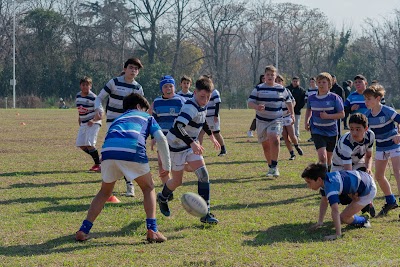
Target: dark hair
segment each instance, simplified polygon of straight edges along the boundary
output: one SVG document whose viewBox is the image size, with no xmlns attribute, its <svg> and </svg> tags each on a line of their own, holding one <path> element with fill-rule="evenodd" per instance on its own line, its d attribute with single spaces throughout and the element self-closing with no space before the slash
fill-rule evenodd
<svg viewBox="0 0 400 267">
<path fill-rule="evenodd" d="M 364 90 L 363 95 L 366 96 L 371 96 L 376 97 L 374 98 L 381 96 L 379 97 L 384 97 L 385 93 L 385 90 L 383 86 L 377 83 L 372 85 L 366 89 Z"/>
<path fill-rule="evenodd" d="M 367 79 L 365 78 L 366 77 L 361 74 L 359 74 L 355 76 L 354 79 L 355 80 L 363 80 L 367 82 Z"/>
<path fill-rule="evenodd" d="M 188 76 L 187 75 L 183 75 L 181 78 L 180 82 L 182 83 L 184 81 L 190 81 L 188 82 L 192 83 L 192 79 Z"/>
<path fill-rule="evenodd" d="M 310 80 L 315 81 L 316 81 L 315 77 L 312 77 L 308 80 L 312 81 Z"/>
<path fill-rule="evenodd" d="M 259 84 L 263 83 L 262 79 L 264 78 L 264 74 L 263 74 L 259 76 Z"/>
<path fill-rule="evenodd" d="M 365 129 L 368 125 L 368 120 L 366 116 L 364 114 L 360 113 L 354 113 L 356 114 L 352 114 L 349 119 L 349 124 L 353 123 L 362 125 Z"/>
<path fill-rule="evenodd" d="M 327 168 L 326 164 L 318 163 L 311 163 L 313 164 L 309 164 L 304 170 L 301 176 L 303 178 L 308 178 L 315 181 L 320 177 L 323 179 L 325 178 L 327 172 Z"/>
<path fill-rule="evenodd" d="M 136 66 L 140 69 L 144 67 L 143 66 L 141 62 L 138 58 L 129 58 L 124 64 L 124 68 L 127 68 L 129 64 L 135 65 Z"/>
<path fill-rule="evenodd" d="M 92 84 L 92 78 L 88 77 L 89 76 L 85 76 L 80 79 L 80 84 L 85 83 Z"/>
<path fill-rule="evenodd" d="M 212 92 L 214 89 L 214 85 L 212 81 L 208 76 L 204 75 L 203 75 L 196 81 L 195 86 L 196 90 L 199 91 L 204 90 L 208 92 Z"/>
<path fill-rule="evenodd" d="M 138 104 L 139 104 L 141 108 L 146 108 L 147 111 L 150 107 L 150 105 L 146 98 L 139 94 L 135 93 L 131 93 L 123 98 L 123 107 L 124 111 L 126 111 L 132 109 L 136 109 Z"/>
<path fill-rule="evenodd" d="M 291 79 L 294 80 L 299 80 L 300 79 L 299 76 L 295 76 Z"/>
</svg>

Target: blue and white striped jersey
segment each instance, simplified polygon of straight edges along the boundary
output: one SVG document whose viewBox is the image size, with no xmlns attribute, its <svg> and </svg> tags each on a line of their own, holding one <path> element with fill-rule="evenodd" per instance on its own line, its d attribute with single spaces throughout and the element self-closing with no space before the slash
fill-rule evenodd
<svg viewBox="0 0 400 267">
<path fill-rule="evenodd" d="M 217 114 L 215 114 L 216 105 L 217 103 L 221 103 L 221 100 L 219 91 L 216 89 L 215 88 L 212 92 L 210 100 L 207 105 L 206 107 L 207 109 L 207 117 L 213 117 Z"/>
<path fill-rule="evenodd" d="M 182 90 L 176 93 L 181 96 L 186 100 L 187 100 L 193 97 L 194 93 L 190 91 L 189 91 L 186 93 L 185 94 Z"/>
<path fill-rule="evenodd" d="M 400 147 L 400 144 L 396 144 L 392 141 L 392 137 L 397 136 L 397 128 L 394 122 L 400 123 L 400 116 L 393 108 L 383 105 L 382 106 L 381 110 L 375 117 L 371 112 L 371 110 L 367 110 L 366 114 L 365 114 L 368 119 L 369 127 L 375 134 L 376 142 L 376 151 L 385 151 L 398 148 Z"/>
<path fill-rule="evenodd" d="M 319 114 L 324 111 L 329 114 L 334 114 L 343 111 L 343 103 L 341 99 L 338 95 L 334 93 L 329 92 L 325 95 L 321 96 L 317 94 L 313 95 L 308 98 L 307 108 L 312 110 L 312 114 L 310 122 L 311 134 L 318 134 L 324 136 L 338 136 L 337 120 L 333 119 L 322 119 Z"/>
<path fill-rule="evenodd" d="M 353 194 L 358 193 L 358 196 L 361 197 L 369 194 L 372 188 L 376 187 L 373 179 L 368 173 L 360 171 L 342 171 L 327 173 L 324 179 L 324 186 L 320 192 L 322 195 L 327 197 L 330 205 L 332 205 L 336 203 L 340 203 L 339 195 L 344 194 Z"/>
<path fill-rule="evenodd" d="M 282 102 L 282 106 L 283 116 L 284 117 L 290 116 L 290 113 L 287 107 L 286 102 Z M 293 96 L 291 92 L 286 88 L 285 88 L 288 93 L 290 98 L 292 101 L 293 102 L 295 101 Z"/>
<path fill-rule="evenodd" d="M 346 164 L 350 164 L 355 165 L 359 163 L 365 163 L 365 155 L 367 151 L 373 151 L 373 146 L 375 139 L 375 135 L 369 128 L 364 135 L 363 141 L 359 143 L 353 140 L 352 135 L 348 132 L 340 137 L 338 141 L 334 150 L 332 160 L 332 164 L 336 166 L 342 166 Z"/>
<path fill-rule="evenodd" d="M 148 163 L 148 159 L 146 153 L 146 140 L 149 135 L 153 135 L 156 131 L 161 130 L 154 118 L 147 113 L 135 109 L 133 110 L 129 110 L 122 115 L 115 119 L 108 130 L 101 152 L 103 161 L 112 159 L 117 160 L 129 161 L 141 163 Z"/>
<path fill-rule="evenodd" d="M 180 112 L 183 105 L 185 104 L 186 100 L 182 97 L 176 94 L 172 98 L 166 99 L 161 96 L 156 98 L 153 103 L 153 116 L 161 128 L 165 136 L 172 127 L 175 120 L 178 116 Z"/>
<path fill-rule="evenodd" d="M 318 93 L 318 89 L 317 87 L 315 88 L 311 88 L 307 89 L 306 93 L 305 94 L 305 100 L 307 103 L 307 99 L 312 95 L 314 95 Z"/>
<path fill-rule="evenodd" d="M 363 95 L 364 94 L 360 94 L 356 91 L 354 92 L 353 92 L 349 95 L 344 104 L 344 106 L 349 108 L 350 110 L 353 105 L 359 105 L 359 108 L 356 110 L 351 111 L 351 114 L 359 113 L 366 114 L 366 113 L 368 110 L 368 109 L 365 104 L 365 99 Z M 384 98 L 381 99 L 381 104 L 384 104 L 385 102 Z"/>
<path fill-rule="evenodd" d="M 119 76 L 109 81 L 104 87 L 99 94 L 96 99 L 95 105 L 95 109 L 101 106 L 101 102 L 108 97 L 107 105 L 106 108 L 107 122 L 111 122 L 120 115 L 124 113 L 123 106 L 123 98 L 128 95 L 132 93 L 137 93 L 141 95 L 145 95 L 144 94 L 142 87 L 138 82 L 134 81 L 130 84 L 125 82 L 124 76 Z"/>
<path fill-rule="evenodd" d="M 94 118 L 95 112 L 94 106 L 95 104 L 96 94 L 95 94 L 91 91 L 90 90 L 87 96 L 81 96 L 81 91 L 77 93 L 75 102 L 78 110 L 79 116 L 81 123 L 81 125 L 86 125 L 88 121 L 92 120 Z M 102 125 L 101 120 L 94 122 L 97 124 Z"/>
<path fill-rule="evenodd" d="M 252 91 L 247 101 L 248 103 L 252 102 L 256 104 L 264 104 L 266 109 L 262 111 L 256 110 L 256 119 L 269 122 L 282 117 L 283 114 L 282 105 L 285 102 L 291 102 L 288 92 L 285 87 L 279 84 L 275 84 L 271 87 L 263 83 L 256 86 Z"/>
<path fill-rule="evenodd" d="M 175 122 L 180 122 L 185 125 L 185 129 L 188 134 L 193 140 L 197 140 L 199 134 L 202 128 L 205 121 L 206 115 L 206 107 L 200 107 L 197 103 L 194 98 L 185 101 L 187 102 L 182 106 L 181 111 L 175 121 Z M 177 152 L 184 151 L 190 148 L 183 140 L 177 137 L 177 133 L 175 133 L 175 128 L 171 128 L 167 134 L 167 138 L 171 153 L 172 152 Z"/>
</svg>

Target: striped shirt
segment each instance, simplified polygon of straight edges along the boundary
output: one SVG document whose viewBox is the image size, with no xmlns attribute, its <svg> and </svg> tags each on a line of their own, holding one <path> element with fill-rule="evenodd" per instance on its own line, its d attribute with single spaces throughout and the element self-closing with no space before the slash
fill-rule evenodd
<svg viewBox="0 0 400 267">
<path fill-rule="evenodd" d="M 80 122 L 81 122 L 81 125 L 86 125 L 89 121 L 93 119 L 95 115 L 94 102 L 95 104 L 96 95 L 91 91 L 90 90 L 87 96 L 81 96 L 81 91 L 77 93 L 75 102 L 78 110 Z M 99 120 L 94 123 L 101 125 L 101 120 Z"/>
<path fill-rule="evenodd" d="M 96 99 L 95 105 L 95 109 L 101 107 L 101 103 L 104 99 L 108 97 L 107 105 L 106 108 L 107 122 L 113 122 L 115 118 L 119 116 L 124 113 L 123 106 L 123 98 L 128 95 L 132 93 L 137 93 L 144 96 L 144 93 L 141 85 L 135 81 L 131 83 L 126 83 L 123 76 L 119 76 L 109 81 L 104 87 L 99 94 Z"/>
<path fill-rule="evenodd" d="M 365 104 L 365 99 L 362 93 L 361 94 L 356 91 L 354 92 L 353 92 L 349 95 L 344 104 L 345 107 L 349 108 L 350 111 L 353 105 L 357 105 L 360 107 L 356 110 L 351 111 L 351 114 L 359 113 L 366 114 L 366 113 L 368 110 L 368 109 Z M 381 104 L 384 104 L 385 102 L 384 98 L 381 99 Z"/>
<path fill-rule="evenodd" d="M 341 136 L 336 145 L 334 152 L 333 151 L 332 164 L 335 166 L 342 166 L 346 164 L 350 164 L 353 166 L 360 163 L 360 164 L 365 163 L 365 155 L 367 151 L 372 152 L 375 139 L 375 134 L 371 130 L 367 130 L 364 136 L 363 141 L 359 143 L 353 140 L 352 136 L 349 132 Z"/>
<path fill-rule="evenodd" d="M 257 120 L 267 121 L 268 122 L 281 118 L 283 114 L 282 105 L 285 102 L 292 102 L 289 96 L 288 91 L 286 88 L 279 84 L 274 84 L 274 86 L 269 86 L 263 83 L 256 86 L 252 91 L 247 101 L 248 103 L 252 102 L 258 105 L 261 104 L 265 105 L 265 110 L 262 111 L 256 110 L 256 116 Z"/>
<path fill-rule="evenodd" d="M 172 128 L 175 119 L 177 118 L 182 107 L 186 101 L 183 97 L 175 94 L 172 98 L 166 99 L 162 97 L 158 97 L 154 100 L 153 105 L 153 116 L 161 128 L 164 135 L 168 135 L 167 134 L 170 128 Z"/>
<path fill-rule="evenodd" d="M 207 105 L 206 107 L 207 109 L 207 117 L 213 117 L 219 115 L 214 113 L 216 113 L 216 104 L 221 103 L 221 100 L 219 91 L 216 89 L 215 88 L 212 92 L 210 100 Z"/>
<path fill-rule="evenodd" d="M 366 114 L 365 114 L 368 119 L 369 127 L 374 132 L 376 140 L 376 151 L 385 151 L 395 149 L 400 147 L 400 144 L 395 144 L 391 139 L 398 134 L 397 129 L 395 122 L 400 124 L 400 116 L 393 108 L 383 105 L 382 104 L 381 110 L 378 114 L 374 116 L 371 112 L 371 110 L 367 110 Z"/>
<path fill-rule="evenodd" d="M 343 111 L 343 104 L 341 99 L 338 95 L 334 93 L 329 92 L 325 95 L 321 96 L 317 94 L 313 95 L 308 98 L 307 108 L 312 110 L 312 114 L 310 122 L 311 134 L 318 134 L 324 136 L 337 136 L 338 132 L 336 119 L 322 119 L 320 116 L 321 112 L 325 111 L 328 114 L 333 114 L 338 113 Z"/>
<path fill-rule="evenodd" d="M 161 129 L 152 116 L 145 112 L 135 110 L 129 110 L 119 117 L 115 119 L 108 130 L 101 152 L 102 156 L 102 160 L 121 160 L 142 163 L 148 163 L 148 159 L 146 153 L 146 140 L 149 135 L 153 135 L 157 131 Z"/>
<path fill-rule="evenodd" d="M 193 95 L 193 92 L 189 91 L 186 93 L 185 94 L 182 90 L 176 93 L 181 96 L 186 100 L 187 100 L 193 97 L 194 93 Z"/>
<path fill-rule="evenodd" d="M 327 173 L 324 179 L 324 186 L 321 191 L 320 191 L 322 195 L 327 197 L 330 205 L 332 205 L 336 203 L 340 203 L 339 195 L 344 194 L 353 194 L 357 193 L 359 197 L 365 196 L 369 194 L 372 189 L 376 187 L 372 177 L 365 172 L 359 171 L 339 171 Z"/>
<path fill-rule="evenodd" d="M 180 122 L 185 125 L 185 129 L 188 134 L 193 140 L 197 140 L 199 134 L 202 128 L 205 121 L 206 115 L 206 107 L 200 107 L 197 103 L 194 98 L 185 101 L 187 102 L 182 106 L 181 111 L 175 121 L 175 122 Z M 184 151 L 190 148 L 182 139 L 178 138 L 175 128 L 171 128 L 167 134 L 167 138 L 171 153 L 172 152 L 177 152 Z"/>
<path fill-rule="evenodd" d="M 291 115 L 287 107 L 286 102 L 282 102 L 282 105 L 283 117 L 287 117 Z M 287 91 L 291 100 L 293 101 L 291 102 L 294 102 L 294 98 L 291 92 L 286 88 L 285 88 Z"/>
<path fill-rule="evenodd" d="M 314 88 L 311 88 L 307 89 L 306 93 L 305 94 L 305 100 L 307 103 L 307 99 L 312 95 L 314 95 L 318 93 L 318 87 Z"/>
</svg>

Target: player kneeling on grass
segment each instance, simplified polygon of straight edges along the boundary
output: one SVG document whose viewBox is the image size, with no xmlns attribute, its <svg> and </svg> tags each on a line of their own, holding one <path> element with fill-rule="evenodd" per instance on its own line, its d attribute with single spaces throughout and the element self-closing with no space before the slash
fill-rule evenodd
<svg viewBox="0 0 400 267">
<path fill-rule="evenodd" d="M 114 120 L 107 133 L 102 149 L 102 170 L 101 170 L 103 182 L 100 190 L 93 200 L 89 209 L 87 216 L 75 237 L 77 241 L 84 241 L 88 239 L 88 235 L 93 223 L 102 210 L 107 199 L 111 196 L 116 180 L 123 176 L 129 181 L 135 180 L 143 192 L 144 199 L 143 203 L 146 214 L 147 238 L 148 242 L 163 242 L 167 240 L 157 229 L 156 214 L 156 199 L 153 181 L 150 173 L 150 169 L 146 152 L 146 146 L 145 141 L 149 135 L 153 135 L 158 144 L 158 149 L 164 169 L 167 174 L 170 169 L 170 159 L 167 141 L 159 126 L 152 116 L 145 112 L 151 107 L 143 96 L 133 93 L 123 98 L 123 106 L 125 113 Z"/>
<path fill-rule="evenodd" d="M 374 180 L 368 173 L 360 171 L 340 171 L 328 173 L 327 168 L 325 164 L 318 163 L 316 164 L 311 164 L 303 171 L 302 176 L 305 180 L 309 188 L 313 190 L 320 190 L 322 195 L 320 203 L 320 209 L 318 221 L 311 229 L 313 230 L 317 229 L 323 225 L 323 220 L 329 203 L 331 207 L 331 215 L 336 231 L 335 235 L 325 236 L 324 240 L 334 240 L 342 236 L 341 223 L 345 223 L 357 227 L 370 227 L 369 216 L 368 212 L 361 216 L 355 215 L 359 212 L 368 204 L 372 202 L 376 194 L 376 186 Z M 349 195 L 352 199 L 351 203 L 339 214 L 340 195 Z"/>
<path fill-rule="evenodd" d="M 170 150 L 172 166 L 171 171 L 172 179 L 169 179 L 164 185 L 162 192 L 157 194 L 157 200 L 162 214 L 166 216 L 170 216 L 170 210 L 168 204 L 168 200 L 173 191 L 182 184 L 184 170 L 186 162 L 193 169 L 198 179 L 198 194 L 206 201 L 209 211 L 210 207 L 210 187 L 209 176 L 202 154 L 204 149 L 197 140 L 202 127 L 210 138 L 216 149 L 220 149 L 220 146 L 205 122 L 206 118 L 206 106 L 210 99 L 213 88 L 213 84 L 210 78 L 202 76 L 195 84 L 194 97 L 186 101 L 174 123 L 173 127 L 169 130 L 167 137 Z M 214 215 L 208 212 L 208 214 L 200 219 L 201 223 L 217 224 L 218 222 Z"/>
</svg>

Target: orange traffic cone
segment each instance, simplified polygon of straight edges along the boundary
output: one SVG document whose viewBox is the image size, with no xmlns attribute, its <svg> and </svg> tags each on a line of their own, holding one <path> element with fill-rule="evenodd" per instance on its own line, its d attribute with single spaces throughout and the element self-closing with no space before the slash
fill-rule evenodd
<svg viewBox="0 0 400 267">
<path fill-rule="evenodd" d="M 113 203 L 120 203 L 121 201 L 115 196 L 113 195 L 109 197 L 106 202 Z"/>
</svg>

